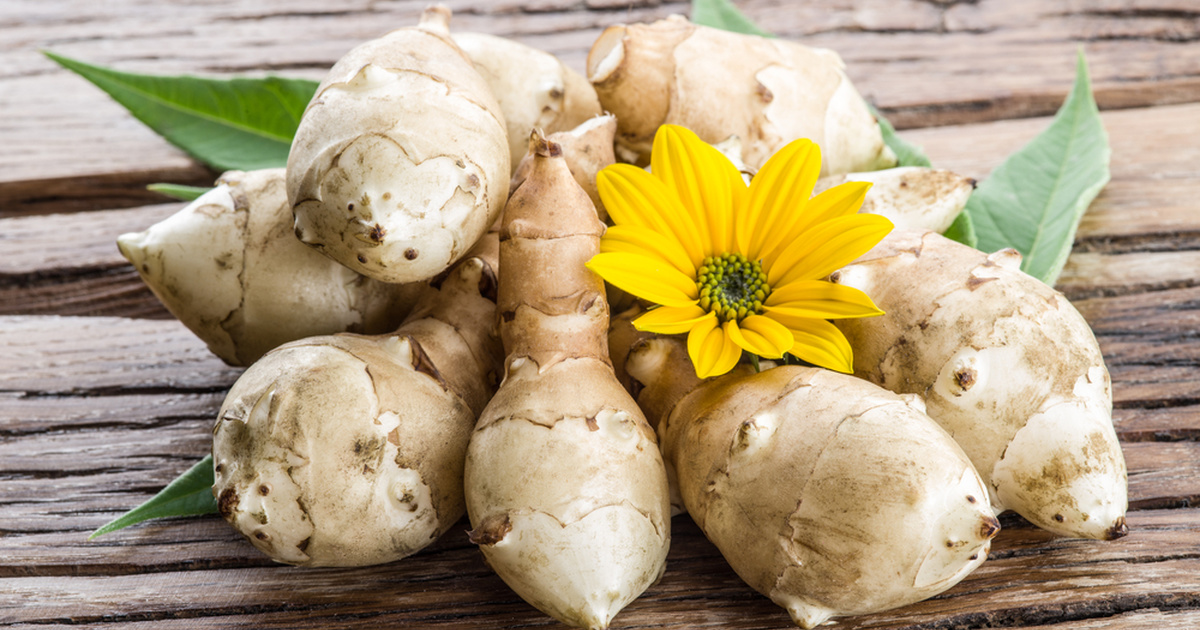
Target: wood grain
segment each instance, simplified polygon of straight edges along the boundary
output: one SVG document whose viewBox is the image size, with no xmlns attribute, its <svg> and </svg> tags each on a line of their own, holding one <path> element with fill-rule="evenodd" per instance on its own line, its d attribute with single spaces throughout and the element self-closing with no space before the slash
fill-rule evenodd
<svg viewBox="0 0 1200 630">
<path fill-rule="evenodd" d="M 0 215 L 143 204 L 157 198 L 143 191 L 144 184 L 163 181 L 201 185 L 214 176 L 135 121 L 94 87 L 62 70 L 37 52 L 41 49 L 134 72 L 218 75 L 273 73 L 317 79 L 348 49 L 391 28 L 413 24 L 426 2 L 350 0 L 331 5 L 313 0 L 248 3 L 190 0 L 164 4 L 141 0 L 103 3 L 9 0 L 0 9 L 0 133 L 8 142 L 0 153 Z M 746 14 L 779 35 L 841 52 L 855 85 L 902 129 L 1052 114 L 1071 86 L 1076 48 L 1082 46 L 1091 62 L 1098 102 L 1106 109 L 1153 106 L 1200 100 L 1200 47 L 1189 45 L 1200 37 L 1200 10 L 1187 0 L 1093 1 L 994 0 L 967 2 L 818 0 L 799 4 L 777 0 L 746 0 L 738 3 Z M 582 72 L 587 50 L 605 25 L 646 20 L 688 11 L 688 2 L 649 0 L 544 0 L 537 2 L 459 0 L 452 2 L 455 29 L 501 34 L 557 54 L 570 66 Z"/>
<path fill-rule="evenodd" d="M 158 304 L 113 246 L 118 233 L 143 229 L 181 207 L 143 189 L 156 180 L 207 186 L 216 175 L 161 140 L 90 85 L 41 57 L 39 48 L 136 72 L 219 75 L 275 73 L 316 78 L 350 46 L 393 27 L 412 24 L 425 1 L 181 0 L 171 3 L 10 0 L 0 4 L 0 597 L 0 626 L 8 628 L 204 629 L 563 628 L 519 599 L 489 570 L 464 534 L 465 520 L 435 544 L 401 563 L 353 569 L 300 569 L 275 565 L 217 517 L 154 520 L 89 541 L 90 531 L 151 496 L 208 451 L 213 417 L 240 370 L 226 366 Z M 939 165 L 979 179 L 1041 130 L 1070 87 L 1077 45 L 1086 51 L 1113 149 L 1112 180 L 1085 216 L 1060 286 L 1093 327 L 1114 380 L 1114 420 L 1130 469 L 1131 535 L 1113 542 L 1056 539 L 1008 513 L 986 564 L 944 595 L 902 609 L 839 621 L 838 629 L 1182 630 L 1200 627 L 1200 262 L 1200 12 L 1194 0 L 736 0 L 749 16 L 784 36 L 839 50 L 855 83 Z M 618 616 L 612 628 L 793 628 L 782 610 L 745 586 L 686 516 L 674 518 L 672 548 L 665 577 Z M 455 28 L 508 35 L 558 54 L 577 70 L 603 26 L 687 11 L 683 0 L 452 0 Z"/>
</svg>

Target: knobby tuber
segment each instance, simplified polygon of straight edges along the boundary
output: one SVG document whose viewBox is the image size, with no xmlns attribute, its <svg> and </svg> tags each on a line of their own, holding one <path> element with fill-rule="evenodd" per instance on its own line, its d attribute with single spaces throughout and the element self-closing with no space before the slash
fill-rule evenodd
<svg viewBox="0 0 1200 630">
<path fill-rule="evenodd" d="M 1112 539 L 1126 534 L 1127 485 L 1126 466 L 1111 419 L 1111 381 L 1091 328 L 1063 295 L 1019 270 L 1020 255 L 1011 249 L 988 255 L 931 232 L 896 231 L 858 261 L 834 273 L 831 280 L 866 291 L 888 315 L 871 320 L 836 321 L 854 347 L 854 373 L 893 391 L 923 395 L 929 412 L 964 448 L 987 484 L 995 507 L 1013 510 L 1040 527 L 1063 536 Z"/>
<path fill-rule="evenodd" d="M 287 191 L 294 209 L 296 236 L 337 261 L 365 275 L 389 282 L 412 282 L 432 278 L 463 256 L 495 221 L 508 195 L 510 160 L 504 116 L 488 85 L 448 34 L 449 9 L 437 6 L 426 10 L 418 27 L 397 30 L 354 48 L 334 65 L 303 114 L 288 158 Z"/>
<path fill-rule="evenodd" d="M 600 198 L 596 181 L 597 175 L 602 169 L 616 162 L 613 146 L 617 125 L 615 117 L 609 114 L 590 119 L 570 130 L 549 134 L 548 139 L 561 147 L 563 157 L 572 175 L 589 196 L 601 221 L 607 221 L 607 213 Z M 509 189 L 515 191 L 528 176 L 532 168 L 535 158 L 534 154 L 527 154 L 518 162 Z"/>
<path fill-rule="evenodd" d="M 511 163 L 514 168 L 527 153 L 529 135 L 535 127 L 549 133 L 567 131 L 600 114 L 601 110 L 595 91 L 583 76 L 566 66 L 554 55 L 509 39 L 481 33 L 456 33 L 451 35 L 458 46 L 466 53 L 497 99 L 506 121 Z"/>
<path fill-rule="evenodd" d="M 637 340 L 627 353 L 625 372 L 640 389 L 638 401 L 658 430 L 665 462 L 686 510 L 744 581 L 786 609 L 797 625 L 812 629 L 834 616 L 864 614 L 894 608 L 927 598 L 952 587 L 983 562 L 999 526 L 987 502 L 987 491 L 965 454 L 946 432 L 924 414 L 920 398 L 899 396 L 855 377 L 812 367 L 779 366 L 756 373 L 746 365 L 724 376 L 701 382 L 695 376 L 682 340 L 662 337 Z"/>
<path fill-rule="evenodd" d="M 864 199 L 860 212 L 883 215 L 892 221 L 897 229 L 924 229 L 942 233 L 951 225 L 965 206 L 975 186 L 974 180 L 946 170 L 918 167 L 898 167 L 876 171 L 825 176 L 819 179 L 814 190 L 814 195 L 848 181 L 871 182 L 871 186 Z"/>
<path fill-rule="evenodd" d="M 479 419 L 468 449 L 465 484 L 472 539 L 501 578 L 529 603 L 565 623 L 591 629 L 606 628 L 613 617 L 662 575 L 669 543 L 669 509 L 667 480 L 653 431 L 613 373 L 607 351 L 608 312 L 602 280 L 583 266 L 598 251 L 603 228 L 585 192 L 574 180 L 557 147 L 536 134 L 530 146 L 537 155 L 528 177 L 506 205 L 501 233 L 500 330 L 507 356 L 505 380 Z"/>
<path fill-rule="evenodd" d="M 243 373 L 227 395 L 213 430 L 214 492 L 221 515 L 258 548 L 278 562 L 309 566 L 358 566 L 394 561 L 422 549 L 459 520 L 464 513 L 463 470 L 467 444 L 476 419 L 494 390 L 501 364 L 500 342 L 494 335 L 495 237 L 489 254 L 486 240 L 476 250 L 479 254 L 461 261 L 437 287 L 428 287 L 408 320 L 393 334 L 374 336 L 344 334 L 311 338 L 287 344 L 267 354 Z"/>
<path fill-rule="evenodd" d="M 617 157 L 641 165 L 648 163 L 656 128 L 667 123 L 686 126 L 711 145 L 737 135 L 743 144 L 745 163 L 755 170 L 784 145 L 799 138 L 809 138 L 823 148 L 822 174 L 875 170 L 896 165 L 894 153 L 884 144 L 879 126 L 843 70 L 843 62 L 835 52 L 776 39 L 734 33 L 693 24 L 679 15 L 650 24 L 614 25 L 603 31 L 588 54 L 587 72 L 604 108 L 618 117 Z"/>
<path fill-rule="evenodd" d="M 118 248 L 166 308 L 208 345 L 211 351 L 230 365 L 247 366 L 278 345 L 306 337 L 346 331 L 375 334 L 394 330 L 411 307 L 422 286 L 386 284 L 362 276 L 300 244 L 293 234 L 291 209 L 285 193 L 283 168 L 248 172 L 232 171 L 223 174 L 215 187 L 172 216 L 142 232 L 120 235 Z"/>
</svg>

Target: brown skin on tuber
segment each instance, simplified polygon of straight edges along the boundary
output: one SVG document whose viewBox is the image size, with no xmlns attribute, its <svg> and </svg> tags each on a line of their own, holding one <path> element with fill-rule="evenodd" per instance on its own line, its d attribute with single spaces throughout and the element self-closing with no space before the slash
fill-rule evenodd
<svg viewBox="0 0 1200 630">
<path fill-rule="evenodd" d="M 616 346 L 630 344 L 625 352 L 627 381 L 639 390 L 637 401 L 657 425 L 665 461 L 684 508 L 745 582 L 787 610 L 797 625 L 812 629 L 833 617 L 882 611 L 925 599 L 952 587 L 983 562 L 999 525 L 987 504 L 985 487 L 960 447 L 924 413 L 918 397 L 903 398 L 857 378 L 817 368 L 781 365 L 756 374 L 746 365 L 722 377 L 701 381 L 695 377 L 684 343 L 680 339 L 631 335 L 616 326 L 611 336 L 614 357 L 621 355 Z"/>
<path fill-rule="evenodd" d="M 601 221 L 607 221 L 607 215 L 598 192 L 596 177 L 601 170 L 615 162 L 613 144 L 617 126 L 616 118 L 610 114 L 592 118 L 573 129 L 550 134 L 547 139 L 561 147 L 563 156 L 572 175 L 589 196 Z M 536 155 L 531 153 L 524 156 L 517 164 L 510 186 L 514 192 L 531 172 Z"/>
<path fill-rule="evenodd" d="M 307 566 L 359 566 L 395 561 L 426 547 L 461 518 L 464 511 L 463 468 L 470 431 L 497 383 L 501 356 L 499 341 L 493 334 L 495 311 L 495 237 L 491 237 L 426 292 L 410 317 L 394 334 L 369 337 L 349 334 L 309 338 L 276 348 L 246 370 L 234 385 L 221 408 L 214 430 L 214 491 L 222 516 L 264 553 L 279 562 Z"/>
<path fill-rule="evenodd" d="M 482 414 L 468 449 L 465 485 L 472 535 L 491 567 L 525 600 L 566 624 L 599 630 L 663 574 L 669 542 L 669 509 L 666 477 L 653 432 L 633 401 L 616 380 L 607 353 L 608 312 L 602 280 L 583 265 L 597 252 L 603 228 L 586 193 L 575 182 L 557 146 L 536 135 L 530 146 L 536 154 L 530 174 L 505 207 L 499 256 L 504 270 L 499 289 L 500 332 L 507 355 L 505 380 Z"/>
</svg>

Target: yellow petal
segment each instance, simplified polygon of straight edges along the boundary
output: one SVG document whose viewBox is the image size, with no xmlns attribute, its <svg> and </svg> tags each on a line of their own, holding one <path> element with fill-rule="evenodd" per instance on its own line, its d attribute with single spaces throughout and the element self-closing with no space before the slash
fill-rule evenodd
<svg viewBox="0 0 1200 630">
<path fill-rule="evenodd" d="M 598 253 L 585 266 L 613 285 L 631 294 L 658 304 L 679 307 L 689 306 L 697 302 L 698 290 L 694 281 L 661 259 L 623 252 Z"/>
<path fill-rule="evenodd" d="M 683 207 L 697 217 L 701 233 L 705 236 L 706 256 L 731 251 L 733 244 L 733 210 L 740 203 L 746 187 L 738 170 L 720 151 L 703 141 L 692 131 L 676 125 L 663 125 L 657 131 L 652 149 L 651 172 L 675 192 Z"/>
<path fill-rule="evenodd" d="M 781 358 L 790 348 L 794 342 L 793 336 L 789 329 L 767 317 L 759 315 L 751 315 L 739 322 L 727 327 L 730 337 L 740 346 L 750 352 L 764 358 L 774 359 Z"/>
<path fill-rule="evenodd" d="M 637 330 L 667 335 L 687 333 L 697 326 L 709 313 L 697 305 L 685 307 L 677 307 L 661 306 L 648 311 L 634 320 L 633 324 Z"/>
<path fill-rule="evenodd" d="M 637 225 L 676 239 L 693 261 L 699 262 L 704 256 L 704 242 L 696 221 L 680 202 L 674 192 L 656 177 L 637 167 L 626 164 L 614 164 L 603 169 L 597 176 L 597 187 L 602 200 L 613 222 L 619 225 Z"/>
<path fill-rule="evenodd" d="M 870 182 L 846 182 L 822 192 L 808 201 L 804 213 L 797 213 L 790 224 L 766 234 L 761 254 L 763 258 L 775 258 L 790 244 L 803 237 L 803 233 L 814 226 L 829 220 L 858 213 L 866 194 L 872 185 Z"/>
<path fill-rule="evenodd" d="M 684 248 L 675 240 L 640 225 L 622 224 L 609 227 L 602 238 L 600 244 L 600 252 L 625 252 L 661 258 L 689 277 L 696 277 L 696 268 Z"/>
<path fill-rule="evenodd" d="M 826 221 L 805 232 L 801 240 L 791 244 L 777 258 L 764 260 L 770 287 L 777 287 L 798 280 L 809 280 L 822 278 L 868 251 L 893 229 L 891 221 L 881 215 L 867 214 L 854 214 Z"/>
<path fill-rule="evenodd" d="M 829 322 L 822 320 L 809 320 L 805 322 L 798 322 L 798 326 L 790 326 L 795 342 L 789 352 L 803 360 L 818 366 L 845 373 L 853 373 L 853 357 L 851 347 L 842 332 Z"/>
<path fill-rule="evenodd" d="M 790 143 L 771 156 L 755 176 L 750 185 L 746 207 L 738 222 L 737 242 L 740 249 L 751 259 L 761 258 L 767 241 L 776 233 L 792 222 L 807 214 L 806 206 L 820 172 L 821 156 L 820 148 L 808 139 L 800 139 Z"/>
<path fill-rule="evenodd" d="M 853 318 L 874 316 L 883 314 L 867 294 L 857 288 L 840 285 L 825 281 L 812 280 L 808 281 L 797 281 L 772 290 L 764 303 L 765 312 L 772 314 L 786 314 L 793 317 L 824 319 Z"/>
<path fill-rule="evenodd" d="M 688 341 L 688 351 L 698 377 L 707 378 L 726 373 L 736 365 L 741 355 L 741 348 L 731 340 L 725 330 L 718 326 L 716 315 L 711 313 L 689 332 Z"/>
</svg>

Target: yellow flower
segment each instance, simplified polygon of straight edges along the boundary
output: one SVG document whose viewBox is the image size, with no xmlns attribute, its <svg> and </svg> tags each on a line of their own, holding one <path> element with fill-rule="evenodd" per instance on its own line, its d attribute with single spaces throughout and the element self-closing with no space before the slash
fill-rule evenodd
<svg viewBox="0 0 1200 630">
<path fill-rule="evenodd" d="M 650 173 L 631 165 L 619 164 L 605 168 L 598 176 L 599 193 L 614 223 L 601 240 L 601 251 L 586 266 L 610 283 L 638 297 L 659 305 L 633 321 L 637 329 L 664 334 L 688 334 L 687 347 L 698 376 L 703 378 L 727 373 L 739 360 L 744 350 L 767 359 L 780 359 L 786 352 L 813 364 L 844 372 L 852 372 L 852 350 L 842 333 L 827 320 L 883 314 L 863 291 L 825 281 L 829 274 L 869 250 L 894 227 L 881 215 L 857 214 L 869 184 L 850 181 L 810 198 L 820 170 L 820 149 L 809 140 L 798 140 L 784 147 L 765 164 L 747 188 L 734 164 L 686 128 L 666 124 L 657 131 L 652 150 Z"/>
</svg>

